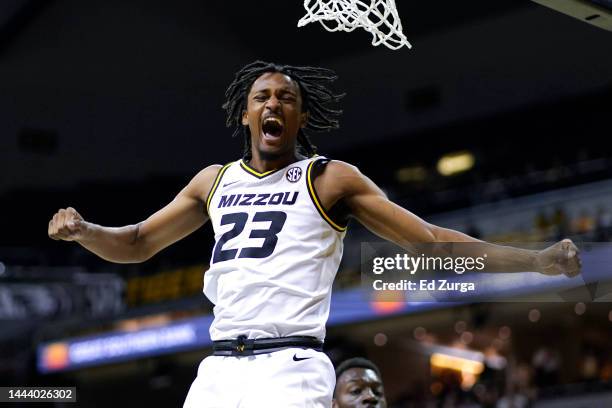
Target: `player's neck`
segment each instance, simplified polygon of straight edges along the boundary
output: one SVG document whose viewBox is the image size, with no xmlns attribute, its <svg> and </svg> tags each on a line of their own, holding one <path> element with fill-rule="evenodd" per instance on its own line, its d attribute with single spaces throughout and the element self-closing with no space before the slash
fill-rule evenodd
<svg viewBox="0 0 612 408">
<path fill-rule="evenodd" d="M 263 157 L 256 152 L 252 152 L 252 157 L 248 160 L 247 164 L 252 168 L 257 171 L 263 173 L 285 167 L 292 163 L 302 159 L 301 155 L 294 153 L 289 154 L 285 156 L 275 157 L 273 158 Z"/>
</svg>

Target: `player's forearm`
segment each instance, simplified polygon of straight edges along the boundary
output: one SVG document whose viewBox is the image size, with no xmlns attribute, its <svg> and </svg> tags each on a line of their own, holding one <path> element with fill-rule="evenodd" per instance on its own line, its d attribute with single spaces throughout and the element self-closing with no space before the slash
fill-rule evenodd
<svg viewBox="0 0 612 408">
<path fill-rule="evenodd" d="M 90 223 L 87 223 L 87 227 L 83 237 L 77 240 L 78 243 L 93 253 L 108 261 L 118 263 L 135 263 L 142 262 L 148 258 L 148 256 L 140 239 L 138 234 L 140 224 L 130 225 L 122 227 L 106 227 Z"/>
<path fill-rule="evenodd" d="M 439 246 L 438 252 L 450 253 L 452 257 L 469 257 L 474 258 L 483 257 L 485 266 L 484 272 L 519 272 L 538 271 L 537 256 L 539 251 L 494 244 L 479 240 L 457 231 L 433 226 L 432 230 L 436 243 L 450 243 L 452 244 Z"/>
</svg>

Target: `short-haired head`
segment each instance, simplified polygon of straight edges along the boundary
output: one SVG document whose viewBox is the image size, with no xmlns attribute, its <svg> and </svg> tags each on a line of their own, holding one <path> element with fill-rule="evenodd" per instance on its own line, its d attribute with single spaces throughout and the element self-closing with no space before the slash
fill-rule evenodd
<svg viewBox="0 0 612 408">
<path fill-rule="evenodd" d="M 386 408 L 386 400 L 380 371 L 374 363 L 364 358 L 357 357 L 345 361 L 338 366 L 336 370 L 336 386 L 334 391 L 333 408 L 348 408 L 367 407 Z"/>
<path fill-rule="evenodd" d="M 381 376 L 380 371 L 376 365 L 371 361 L 365 358 L 361 357 L 355 357 L 346 360 L 339 364 L 335 371 L 337 380 L 342 374 L 345 371 L 352 368 L 359 368 L 370 369 L 374 371 L 380 378 Z"/>
</svg>

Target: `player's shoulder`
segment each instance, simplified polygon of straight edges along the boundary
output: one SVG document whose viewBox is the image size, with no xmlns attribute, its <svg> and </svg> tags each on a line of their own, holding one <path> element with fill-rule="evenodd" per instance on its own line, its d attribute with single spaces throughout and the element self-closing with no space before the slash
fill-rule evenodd
<svg viewBox="0 0 612 408">
<path fill-rule="evenodd" d="M 327 160 L 323 169 L 319 170 L 315 183 L 315 188 L 320 195 L 328 195 L 332 198 L 331 202 L 335 202 L 338 197 L 343 197 L 359 189 L 364 183 L 365 177 L 355 165 L 339 160 Z"/>
<path fill-rule="evenodd" d="M 206 167 L 202 169 L 192 178 L 187 187 L 186 190 L 193 195 L 199 197 L 206 197 L 208 193 L 212 187 L 216 179 L 224 166 L 219 164 L 214 164 Z"/>
<path fill-rule="evenodd" d="M 194 176 L 193 180 L 199 182 L 212 183 L 224 166 L 220 164 L 214 164 L 206 167 L 201 170 Z"/>
<path fill-rule="evenodd" d="M 322 176 L 332 178 L 342 177 L 357 176 L 362 174 L 356 166 L 346 162 L 340 160 L 330 159 L 325 158 L 321 160 L 325 163 L 324 164 L 321 173 Z"/>
</svg>

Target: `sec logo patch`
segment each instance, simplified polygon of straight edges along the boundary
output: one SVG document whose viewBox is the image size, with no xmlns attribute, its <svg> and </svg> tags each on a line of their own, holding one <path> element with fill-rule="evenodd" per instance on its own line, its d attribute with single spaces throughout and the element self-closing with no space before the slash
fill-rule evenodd
<svg viewBox="0 0 612 408">
<path fill-rule="evenodd" d="M 289 169 L 288 169 L 286 174 L 287 180 L 293 183 L 294 183 L 300 180 L 302 173 L 302 169 L 298 167 L 293 167 Z"/>
</svg>

